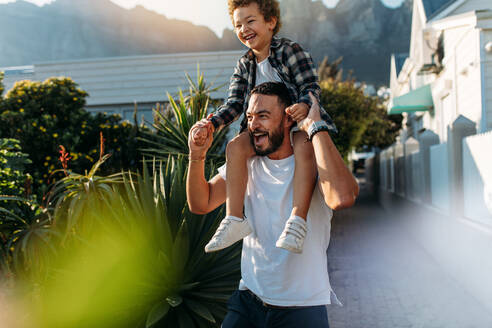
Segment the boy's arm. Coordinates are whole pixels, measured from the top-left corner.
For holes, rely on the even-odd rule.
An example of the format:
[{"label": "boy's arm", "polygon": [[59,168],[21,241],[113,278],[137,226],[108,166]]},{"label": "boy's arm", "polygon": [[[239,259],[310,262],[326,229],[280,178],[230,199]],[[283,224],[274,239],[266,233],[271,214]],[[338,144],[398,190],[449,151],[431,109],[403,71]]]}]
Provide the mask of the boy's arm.
[{"label": "boy's arm", "polygon": [[[297,87],[299,91],[298,103],[304,103],[311,107],[312,103],[309,93],[313,94],[317,101],[320,102],[321,89],[318,80],[317,70],[311,55],[298,44],[293,42],[290,47],[286,47],[287,62],[293,75]],[[330,115],[326,112],[324,108],[320,107],[320,111],[321,119],[327,123],[330,131],[337,133],[338,131]]]},{"label": "boy's arm", "polygon": [[[327,131],[322,131],[317,133],[313,136],[312,141],[319,177],[319,185],[327,205],[334,210],[342,209],[353,205],[359,192],[359,187],[355,179],[345,164],[340,154],[332,141],[330,136]],[[312,105],[307,118],[298,124],[299,128],[307,133],[312,123],[321,120],[320,109],[319,105],[315,97],[311,96]]]},{"label": "boy's arm", "polygon": [[203,145],[199,145],[193,141],[191,137],[195,130],[199,128],[199,124],[195,124],[190,130],[189,135],[189,164],[186,185],[186,189],[188,205],[191,212],[197,214],[205,214],[210,212],[226,201],[226,189],[225,180],[219,175],[217,175],[207,182],[204,175],[205,156],[212,142],[212,138],[211,127],[208,127],[209,131],[208,136]]},{"label": "boy's arm", "polygon": [[302,48],[299,44],[293,42],[290,46],[285,48],[285,52],[287,60],[287,64],[291,72],[299,92],[298,103],[304,103],[311,107],[312,103],[309,95],[309,91],[319,100],[321,89],[318,82],[318,74],[313,60],[310,54]]},{"label": "boy's arm", "polygon": [[229,124],[238,118],[243,112],[244,104],[246,96],[248,81],[248,73],[246,65],[246,57],[242,56],[239,60],[230,79],[230,83],[228,93],[228,97],[226,101],[212,117],[210,120],[215,128],[215,130],[219,129],[224,126]]}]

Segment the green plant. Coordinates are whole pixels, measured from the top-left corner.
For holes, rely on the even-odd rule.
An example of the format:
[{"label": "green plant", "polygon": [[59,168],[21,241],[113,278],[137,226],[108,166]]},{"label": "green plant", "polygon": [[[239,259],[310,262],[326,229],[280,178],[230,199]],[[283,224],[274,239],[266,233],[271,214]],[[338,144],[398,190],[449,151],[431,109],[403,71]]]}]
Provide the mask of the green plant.
[{"label": "green plant", "polygon": [[30,175],[25,173],[26,167],[32,163],[29,159],[27,154],[23,153],[19,141],[15,139],[6,139],[0,138],[0,195],[6,195],[26,197],[29,192],[29,187]]},{"label": "green plant", "polygon": [[3,80],[4,76],[4,72],[1,72],[0,70],[0,97],[2,96],[4,89]]},{"label": "green plant", "polygon": [[[226,301],[237,286],[240,275],[240,244],[214,254],[205,254],[203,248],[213,234],[223,214],[222,207],[206,215],[194,215],[187,209],[185,182],[187,160],[182,156],[171,156],[165,161],[152,161],[151,172],[145,165],[141,174],[123,173],[117,181],[104,182],[104,178],[92,174],[93,187],[85,187],[90,175],[82,176],[71,173],[57,184],[60,190],[50,221],[45,228],[52,234],[45,237],[46,243],[35,239],[25,239],[26,248],[37,249],[37,254],[26,253],[26,260],[30,261],[30,256],[35,256],[38,260],[30,265],[30,275],[18,282],[28,305],[27,310],[37,327],[197,327],[218,327],[226,312]],[[77,213],[77,224],[67,224],[72,218]],[[215,170],[214,162],[210,162],[211,172]],[[97,167],[93,167],[92,172],[97,172]]]},{"label": "green plant", "polygon": [[[147,132],[143,133],[144,137],[140,139],[148,146],[141,150],[147,155],[154,156],[159,159],[166,160],[169,155],[188,155],[188,133],[193,124],[206,117],[209,110],[215,106],[216,102],[211,99],[210,94],[220,88],[220,86],[213,88],[205,82],[204,75],[197,70],[198,79],[196,83],[192,80],[188,74],[185,74],[189,84],[189,89],[186,95],[180,90],[178,96],[179,101],[176,101],[168,92],[169,105],[167,114],[160,105],[154,111],[154,122],[153,126],[157,133]],[[226,140],[227,129],[223,129],[214,133],[214,140],[206,157],[224,162],[223,146]],[[172,115],[168,112],[171,111]]]},{"label": "green plant", "polygon": [[102,170],[103,174],[119,172],[136,166],[141,158],[139,153],[137,137],[139,132],[139,127],[122,120],[119,115],[110,115],[102,113],[92,114],[84,109],[87,93],[79,88],[75,82],[68,78],[50,78],[43,82],[20,81],[15,84],[0,101],[0,137],[13,138],[19,140],[24,152],[28,154],[33,163],[28,166],[28,171],[32,177],[33,192],[40,197],[48,191],[48,186],[62,176],[52,174],[58,166],[57,154],[59,145],[66,145],[72,159],[69,167],[76,172],[83,172],[84,168],[91,166],[98,160],[99,146],[97,142],[101,131],[106,141],[106,153],[112,153]]}]

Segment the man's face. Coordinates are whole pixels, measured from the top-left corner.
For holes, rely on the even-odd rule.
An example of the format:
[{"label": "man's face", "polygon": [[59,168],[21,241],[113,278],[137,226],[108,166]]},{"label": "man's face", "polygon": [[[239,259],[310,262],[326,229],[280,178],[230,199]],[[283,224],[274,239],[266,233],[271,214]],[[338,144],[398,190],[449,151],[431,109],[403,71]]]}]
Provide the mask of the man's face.
[{"label": "man's face", "polygon": [[269,95],[253,94],[250,99],[248,109],[246,113],[248,124],[248,129],[253,147],[257,155],[262,156],[268,155],[277,151],[284,141],[285,133],[285,125],[286,115],[283,108],[278,101],[278,97],[273,95]]}]

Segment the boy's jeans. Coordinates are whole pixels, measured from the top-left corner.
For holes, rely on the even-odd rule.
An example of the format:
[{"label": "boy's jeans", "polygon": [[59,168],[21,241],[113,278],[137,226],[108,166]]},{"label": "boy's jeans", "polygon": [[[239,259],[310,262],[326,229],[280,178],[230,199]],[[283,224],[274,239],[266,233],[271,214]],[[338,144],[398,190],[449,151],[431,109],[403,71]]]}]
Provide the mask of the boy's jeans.
[{"label": "boy's jeans", "polygon": [[264,304],[258,297],[249,291],[245,290],[238,290],[230,297],[228,304],[228,312],[222,324],[221,328],[272,328],[276,327],[289,328],[329,328],[326,306],[322,305],[318,306],[298,307],[276,307]]}]

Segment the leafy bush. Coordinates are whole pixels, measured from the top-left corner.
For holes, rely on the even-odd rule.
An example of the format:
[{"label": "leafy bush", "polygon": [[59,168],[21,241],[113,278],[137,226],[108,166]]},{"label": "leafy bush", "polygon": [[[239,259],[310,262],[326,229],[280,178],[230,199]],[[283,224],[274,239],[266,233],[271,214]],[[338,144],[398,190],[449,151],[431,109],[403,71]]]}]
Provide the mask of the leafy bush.
[{"label": "leafy bush", "polygon": [[51,175],[59,165],[57,157],[59,145],[64,145],[72,157],[70,168],[76,171],[80,171],[96,162],[100,147],[99,136],[101,130],[106,141],[106,153],[113,153],[105,166],[105,172],[110,173],[134,167],[140,159],[137,139],[138,127],[121,120],[120,116],[100,113],[93,115],[84,109],[87,93],[80,89],[70,78],[50,78],[43,82],[22,81],[17,83],[0,102],[0,137],[18,139],[23,149],[32,161],[27,170],[32,174],[34,189],[38,195],[44,194],[55,177]]},{"label": "leafy bush", "polygon": [[21,152],[21,149],[19,141],[15,139],[0,139],[0,195],[7,195],[21,197],[26,197],[28,192],[29,187],[30,175],[24,172],[27,165],[31,164],[27,154]]}]

